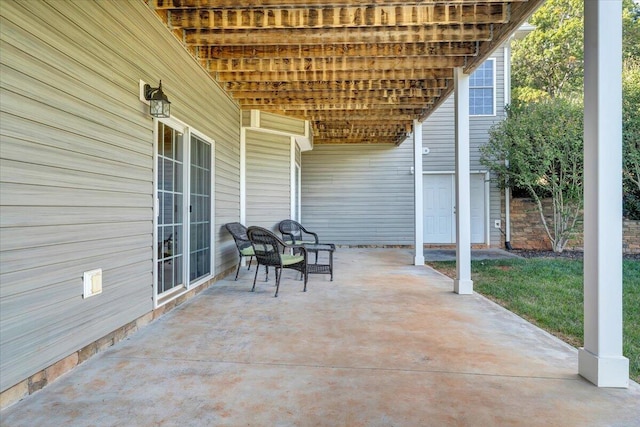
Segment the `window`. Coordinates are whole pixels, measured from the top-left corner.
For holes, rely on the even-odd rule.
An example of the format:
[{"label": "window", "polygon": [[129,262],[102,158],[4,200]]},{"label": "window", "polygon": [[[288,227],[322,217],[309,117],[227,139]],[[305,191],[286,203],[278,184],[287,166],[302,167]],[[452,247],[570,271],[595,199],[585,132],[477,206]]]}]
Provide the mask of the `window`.
[{"label": "window", "polygon": [[484,115],[495,115],[495,59],[488,59],[469,77],[469,114],[473,116]]}]

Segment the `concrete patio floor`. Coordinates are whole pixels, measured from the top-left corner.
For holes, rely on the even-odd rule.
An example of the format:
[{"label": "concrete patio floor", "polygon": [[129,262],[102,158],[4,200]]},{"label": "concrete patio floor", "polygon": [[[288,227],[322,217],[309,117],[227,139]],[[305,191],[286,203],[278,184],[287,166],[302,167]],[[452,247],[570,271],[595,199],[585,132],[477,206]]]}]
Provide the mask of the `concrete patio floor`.
[{"label": "concrete patio floor", "polygon": [[278,299],[273,297],[274,282],[259,282],[255,293],[249,292],[254,270],[243,270],[237,282],[230,276],[108,350],[87,361],[52,384],[0,413],[2,426],[516,426],[640,426],[640,386],[632,381],[628,389],[599,389],[577,376],[577,351],[479,295],[460,296],[452,293],[452,280],[426,267],[412,266],[413,252],[403,249],[337,249],[334,282],[324,275],[311,275],[307,293],[291,271],[284,274]]}]

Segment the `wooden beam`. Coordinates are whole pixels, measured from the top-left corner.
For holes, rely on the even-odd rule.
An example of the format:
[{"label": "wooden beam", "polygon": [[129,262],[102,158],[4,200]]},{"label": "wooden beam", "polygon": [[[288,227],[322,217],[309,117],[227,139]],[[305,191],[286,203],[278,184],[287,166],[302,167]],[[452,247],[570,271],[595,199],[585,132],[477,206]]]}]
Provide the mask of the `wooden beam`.
[{"label": "wooden beam", "polygon": [[390,131],[362,129],[354,130],[346,129],[342,132],[338,131],[334,132],[321,132],[317,134],[314,133],[314,141],[316,137],[320,139],[347,138],[390,138],[394,139],[401,136],[406,137],[408,133],[403,130]]},{"label": "wooden beam", "polygon": [[497,48],[507,40],[518,28],[522,23],[526,21],[545,0],[529,0],[528,2],[512,4],[510,10],[510,18],[509,22],[503,25],[496,26],[492,39],[480,45],[480,55],[470,60],[464,69],[465,73],[470,74]]},{"label": "wooden beam", "polygon": [[293,101],[313,99],[321,100],[322,99],[353,98],[360,97],[366,99],[392,99],[412,97],[421,98],[439,96],[441,90],[437,89],[381,89],[366,91],[356,90],[336,91],[332,90],[316,91],[282,91],[278,90],[272,91],[229,91],[233,98],[239,100],[244,99],[248,100],[253,99],[264,99],[269,98],[275,100],[289,100]]},{"label": "wooden beam", "polygon": [[314,129],[323,130],[349,128],[351,127],[358,128],[365,126],[369,126],[373,128],[395,128],[402,125],[406,130],[407,126],[411,127],[412,121],[408,119],[400,121],[396,119],[381,118],[378,120],[374,121],[370,119],[364,120],[356,120],[349,118],[343,118],[342,121],[327,120],[319,122],[315,122]]},{"label": "wooden beam", "polygon": [[248,92],[277,91],[278,93],[286,91],[330,91],[339,90],[343,91],[352,90],[396,90],[419,89],[437,89],[446,88],[450,85],[450,81],[443,78],[438,79],[416,80],[354,80],[332,81],[268,81],[264,82],[254,81],[230,81],[222,84],[227,91],[234,93],[239,92]]},{"label": "wooden beam", "polygon": [[313,136],[322,138],[329,136],[334,137],[339,136],[343,137],[348,136],[357,136],[361,135],[370,136],[390,136],[405,135],[411,132],[412,126],[412,122],[407,122],[405,123],[400,123],[393,126],[374,126],[370,124],[355,126],[334,127],[328,128],[317,127],[313,129]]},{"label": "wooden beam", "polygon": [[424,101],[415,101],[411,100],[403,103],[397,102],[393,103],[379,104],[373,103],[369,101],[363,101],[355,100],[351,102],[337,102],[321,104],[312,103],[302,104],[271,104],[268,99],[263,103],[256,103],[240,102],[242,109],[256,109],[276,111],[313,110],[382,110],[389,108],[400,108],[417,109],[424,108],[425,106],[434,102],[432,99],[430,102]]},{"label": "wooden beam", "polygon": [[310,110],[288,111],[285,113],[287,116],[299,118],[317,122],[320,121],[342,121],[348,118],[351,120],[394,120],[403,121],[416,119],[423,113],[427,106],[415,109],[397,108],[390,108],[382,111],[366,110]]},{"label": "wooden beam", "polygon": [[429,24],[461,24],[502,23],[508,21],[508,6],[501,3],[451,4],[442,3],[438,4],[426,4],[362,6],[354,5],[337,7],[333,6],[312,6],[279,8],[273,7],[216,8],[182,9],[173,10],[169,16],[169,26],[173,28],[188,29],[240,29],[315,28],[320,29],[365,26],[369,28],[380,27],[414,27]]},{"label": "wooden beam", "polygon": [[401,56],[393,58],[368,57],[358,58],[304,58],[282,59],[230,59],[210,60],[206,61],[206,69],[210,72],[257,72],[302,71],[309,72],[330,70],[341,71],[362,71],[374,69],[393,70],[436,69],[459,67],[465,65],[465,58],[448,56],[436,57],[425,56],[421,57],[414,56],[410,57]]},{"label": "wooden beam", "polygon": [[264,98],[238,98],[239,103],[245,108],[250,105],[253,108],[259,109],[265,106],[281,106],[285,108],[298,109],[299,106],[306,106],[310,105],[319,106],[338,104],[368,104],[373,108],[377,106],[393,106],[409,104],[418,105],[434,103],[433,96],[417,97],[370,97],[366,96],[352,97],[344,97],[336,96],[324,98],[314,97],[306,97],[302,94],[298,97],[288,97],[276,98],[272,97]]},{"label": "wooden beam", "polygon": [[[245,9],[249,7],[245,5],[237,0],[148,0],[152,8],[157,9],[180,9],[203,8],[238,8]],[[328,5],[326,0],[260,0],[258,7],[278,7],[283,6],[285,7],[324,6]],[[402,6],[406,5],[406,1],[398,0],[330,0],[331,6],[350,6],[354,5],[371,6],[376,6],[380,5],[389,6]],[[511,0],[507,1],[503,0],[421,0],[422,3],[429,4],[463,4],[468,5],[490,3],[498,3],[525,2],[528,0]]]},{"label": "wooden beam", "polygon": [[396,43],[486,41],[491,40],[493,36],[492,30],[493,24],[453,24],[449,25],[427,25],[416,27],[360,27],[330,28],[311,28],[293,29],[287,28],[240,30],[212,29],[184,30],[184,42],[189,45],[196,46],[221,45],[232,45],[239,46],[254,45],[325,44],[380,43]]},{"label": "wooden beam", "polygon": [[422,80],[445,79],[452,79],[453,72],[452,69],[425,69],[403,70],[385,70],[367,69],[369,70],[354,71],[350,70],[344,71],[325,70],[321,71],[278,71],[256,72],[216,72],[212,74],[215,79],[221,82],[254,82],[258,81],[267,82],[296,81],[347,81],[370,80]]},{"label": "wooden beam", "polygon": [[343,144],[374,144],[378,145],[382,144],[397,145],[399,139],[406,140],[406,135],[399,137],[367,137],[363,136],[349,137],[314,137],[314,145]]},{"label": "wooden beam", "polygon": [[472,40],[466,42],[404,43],[376,43],[305,45],[294,44],[288,45],[222,46],[218,45],[206,46],[198,46],[197,51],[197,57],[202,60],[212,59],[263,58],[267,59],[288,58],[307,58],[311,57],[320,58],[362,57],[435,56],[476,56],[478,49],[478,44]]}]

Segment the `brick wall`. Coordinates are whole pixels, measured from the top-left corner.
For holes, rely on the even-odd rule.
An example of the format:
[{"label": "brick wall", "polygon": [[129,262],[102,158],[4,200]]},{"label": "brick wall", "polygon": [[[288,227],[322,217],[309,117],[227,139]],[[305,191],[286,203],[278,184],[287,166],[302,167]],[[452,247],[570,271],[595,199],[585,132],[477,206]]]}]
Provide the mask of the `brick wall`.
[{"label": "brick wall", "polygon": [[[551,245],[541,222],[537,207],[535,203],[532,199],[522,198],[516,198],[511,200],[511,244],[514,249],[551,250]],[[640,221],[635,221],[623,219],[623,249],[624,253],[640,253]],[[567,250],[583,250],[582,231],[582,224],[578,223],[575,235],[569,242],[566,247]],[[546,217],[551,217],[551,199],[544,199],[543,204]]]}]

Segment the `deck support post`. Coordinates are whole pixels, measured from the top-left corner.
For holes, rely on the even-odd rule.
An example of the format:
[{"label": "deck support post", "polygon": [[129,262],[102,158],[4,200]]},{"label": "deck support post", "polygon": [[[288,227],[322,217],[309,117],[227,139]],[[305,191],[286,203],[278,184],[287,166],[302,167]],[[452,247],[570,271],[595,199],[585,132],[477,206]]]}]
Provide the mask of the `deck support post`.
[{"label": "deck support post", "polygon": [[462,67],[454,68],[455,124],[455,173],[456,195],[455,211],[456,223],[456,277],[454,281],[454,292],[461,294],[473,294],[473,283],[471,279],[471,237],[470,156],[469,119],[469,75],[464,73]]},{"label": "deck support post", "polygon": [[585,0],[584,58],[585,62],[584,95],[585,114],[584,121],[584,347],[579,350],[578,361],[579,374],[599,387],[629,387],[629,360],[622,355],[622,180],[621,172],[622,160],[622,117],[621,84],[622,62],[621,42],[622,38],[621,0]]},{"label": "deck support post", "polygon": [[423,144],[422,137],[422,122],[414,119],[413,126],[414,158],[413,174],[414,172],[414,217],[415,225],[414,229],[415,235],[415,250],[414,265],[424,265],[425,261],[424,254],[424,236],[423,229],[424,225],[423,200],[423,174],[422,151]]}]

